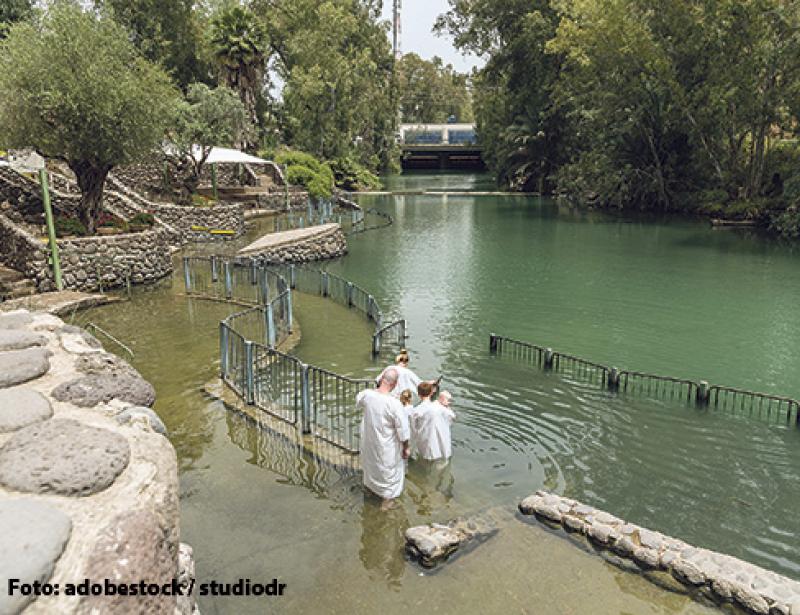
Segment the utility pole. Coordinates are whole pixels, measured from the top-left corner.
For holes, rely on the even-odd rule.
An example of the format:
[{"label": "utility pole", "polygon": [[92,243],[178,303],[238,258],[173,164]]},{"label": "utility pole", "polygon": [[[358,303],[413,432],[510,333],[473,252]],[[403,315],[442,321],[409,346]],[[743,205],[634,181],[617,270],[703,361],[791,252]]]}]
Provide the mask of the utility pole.
[{"label": "utility pole", "polygon": [[401,41],[402,30],[401,23],[401,18],[402,0],[393,0],[393,52],[396,60],[402,56]]}]

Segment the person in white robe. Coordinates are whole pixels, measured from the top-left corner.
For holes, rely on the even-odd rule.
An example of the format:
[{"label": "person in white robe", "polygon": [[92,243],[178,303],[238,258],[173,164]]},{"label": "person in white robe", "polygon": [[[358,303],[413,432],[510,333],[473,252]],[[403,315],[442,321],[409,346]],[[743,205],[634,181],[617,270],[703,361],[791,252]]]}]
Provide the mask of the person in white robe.
[{"label": "person in white robe", "polygon": [[403,349],[397,356],[395,365],[386,367],[376,379],[376,383],[379,383],[388,369],[393,369],[397,370],[398,376],[398,380],[394,390],[392,391],[392,395],[399,398],[404,391],[409,390],[416,394],[417,387],[422,380],[412,370],[407,367],[410,359],[407,350]]},{"label": "person in white robe", "polygon": [[421,458],[428,460],[448,460],[452,455],[451,426],[455,419],[455,414],[449,406],[453,395],[445,391],[440,394],[437,401],[431,401],[432,391],[423,384],[419,388],[419,394],[422,401],[415,409],[412,414],[413,427],[412,432],[414,445]]},{"label": "person in white robe", "polygon": [[363,412],[361,427],[361,459],[364,485],[371,491],[383,499],[382,509],[387,510],[392,507],[393,501],[402,494],[405,474],[404,460],[408,458],[410,433],[407,415],[401,403],[390,394],[397,384],[397,369],[390,368],[385,371],[377,389],[369,389],[359,393],[356,400],[357,408]]}]

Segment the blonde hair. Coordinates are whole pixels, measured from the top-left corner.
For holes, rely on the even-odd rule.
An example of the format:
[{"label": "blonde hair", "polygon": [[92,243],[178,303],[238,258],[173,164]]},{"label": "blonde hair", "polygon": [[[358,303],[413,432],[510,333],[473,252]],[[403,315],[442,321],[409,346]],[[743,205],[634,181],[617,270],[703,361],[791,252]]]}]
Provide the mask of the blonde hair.
[{"label": "blonde hair", "polygon": [[412,401],[412,391],[406,388],[400,395],[399,399],[401,403],[405,406],[411,405]]},{"label": "blonde hair", "polygon": [[396,363],[398,364],[402,363],[404,365],[408,365],[410,358],[407,350],[404,347],[396,357]]}]

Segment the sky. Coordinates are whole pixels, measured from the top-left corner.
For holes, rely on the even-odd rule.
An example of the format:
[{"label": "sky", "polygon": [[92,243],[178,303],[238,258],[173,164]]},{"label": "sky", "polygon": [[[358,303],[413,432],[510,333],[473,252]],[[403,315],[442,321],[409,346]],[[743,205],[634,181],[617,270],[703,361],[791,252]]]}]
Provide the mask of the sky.
[{"label": "sky", "polygon": [[[451,64],[460,72],[470,72],[472,67],[482,65],[481,61],[473,56],[463,57],[453,46],[449,36],[436,36],[432,31],[435,20],[441,14],[448,10],[448,0],[402,0],[402,29],[401,48],[404,53],[413,52],[428,60],[436,54],[446,62]],[[383,16],[391,22],[393,0],[384,0]]]}]

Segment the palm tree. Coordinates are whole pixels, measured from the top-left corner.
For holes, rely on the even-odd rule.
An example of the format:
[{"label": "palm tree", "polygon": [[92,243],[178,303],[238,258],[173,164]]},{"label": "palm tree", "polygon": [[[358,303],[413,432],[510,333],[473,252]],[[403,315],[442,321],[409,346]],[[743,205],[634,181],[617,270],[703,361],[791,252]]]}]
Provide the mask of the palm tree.
[{"label": "palm tree", "polygon": [[[267,35],[264,26],[251,9],[238,3],[227,5],[214,15],[211,20],[210,36],[214,56],[221,70],[221,77],[225,84],[237,92],[248,113],[248,116],[254,127],[258,125],[258,101],[264,86],[265,67],[267,59]],[[246,142],[243,146],[251,145]]]}]

